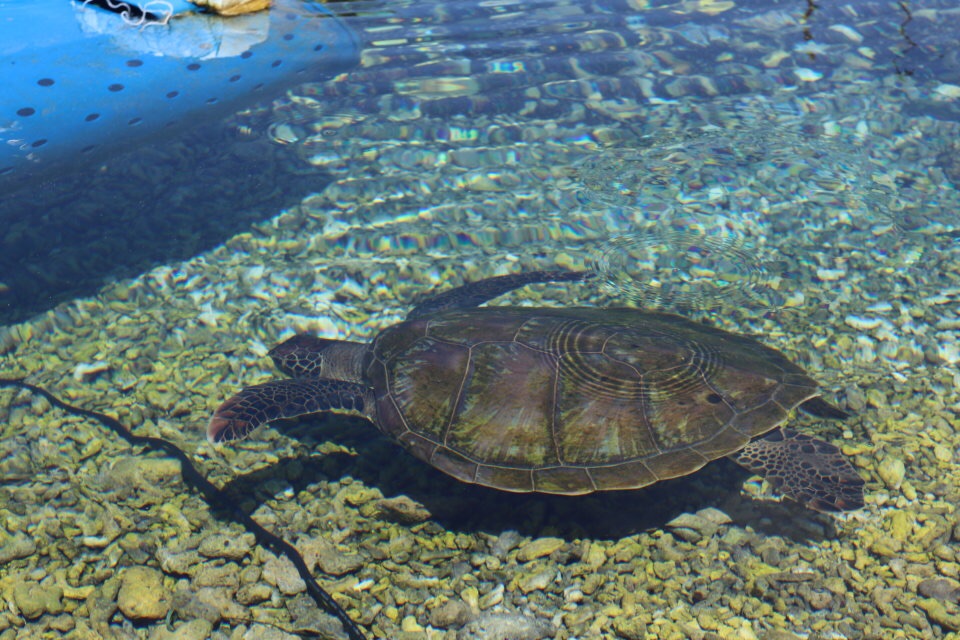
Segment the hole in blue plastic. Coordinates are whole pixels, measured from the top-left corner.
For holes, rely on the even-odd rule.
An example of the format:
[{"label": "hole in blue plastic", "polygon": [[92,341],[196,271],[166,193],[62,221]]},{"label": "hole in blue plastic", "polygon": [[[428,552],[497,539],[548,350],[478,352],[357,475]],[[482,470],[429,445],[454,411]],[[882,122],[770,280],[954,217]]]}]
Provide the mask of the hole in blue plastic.
[{"label": "hole in blue plastic", "polygon": [[95,149],[96,149],[98,145],[88,145],[81,150],[81,153],[85,153],[83,154],[89,153]]},{"label": "hole in blue plastic", "polygon": [[248,59],[253,56],[253,52],[249,51],[245,51],[239,56],[243,59]]},{"label": "hole in blue plastic", "polygon": [[96,120],[100,117],[100,114],[96,113],[92,113],[87,115],[84,119],[87,122],[92,122]]},{"label": "hole in blue plastic", "polygon": [[123,84],[122,84],[116,83],[118,84],[112,84],[108,86],[108,90],[112,92],[117,92],[121,91],[125,88]]},{"label": "hole in blue plastic", "polygon": [[49,78],[43,78],[37,81],[38,85],[46,87],[52,86],[55,82],[53,79]]},{"label": "hole in blue plastic", "polygon": [[314,51],[321,51],[324,47],[324,45],[323,44],[319,44],[314,47]]},{"label": "hole in blue plastic", "polygon": [[257,91],[261,90],[264,86],[264,84],[263,83],[259,83],[253,87],[253,91]]},{"label": "hole in blue plastic", "polygon": [[49,141],[46,139],[41,139],[34,141],[31,145],[31,147],[36,148],[40,147],[46,144]]},{"label": "hole in blue plastic", "polygon": [[208,104],[215,104],[218,100],[217,98],[213,97],[210,98],[206,100],[207,105]]},{"label": "hole in blue plastic", "polygon": [[128,125],[133,126],[140,124],[142,122],[142,118],[138,117],[136,117],[128,121]]},{"label": "hole in blue plastic", "polygon": [[202,66],[198,63],[189,63],[186,68],[191,71],[195,71],[200,69],[201,67]]},{"label": "hole in blue plastic", "polygon": [[5,167],[1,169],[0,170],[0,175],[8,175],[14,171],[13,167]]},{"label": "hole in blue plastic", "polygon": [[275,61],[271,63],[271,67],[275,68],[280,66],[282,63],[282,61],[280,60],[275,60]]},{"label": "hole in blue plastic", "polygon": [[167,99],[171,99],[175,98],[179,95],[179,91],[171,91],[166,94]]},{"label": "hole in blue plastic", "polygon": [[229,78],[229,82],[236,82],[240,80],[242,76],[238,75],[234,75]]},{"label": "hole in blue plastic", "polygon": [[294,35],[288,33],[283,36],[283,40],[288,41],[290,41],[294,39]]},{"label": "hole in blue plastic", "polygon": [[143,61],[138,59],[130,59],[125,62],[126,66],[131,67],[139,67],[143,65]]},{"label": "hole in blue plastic", "polygon": [[18,116],[25,117],[31,116],[35,114],[36,110],[30,107],[26,107],[20,109],[16,112]]}]

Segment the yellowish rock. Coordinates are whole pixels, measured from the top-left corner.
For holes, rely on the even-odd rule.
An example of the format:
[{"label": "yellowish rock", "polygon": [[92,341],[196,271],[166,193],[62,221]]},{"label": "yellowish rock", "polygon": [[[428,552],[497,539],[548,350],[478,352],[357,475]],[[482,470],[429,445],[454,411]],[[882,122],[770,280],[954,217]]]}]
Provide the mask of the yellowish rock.
[{"label": "yellowish rock", "polygon": [[123,570],[117,603],[120,610],[129,620],[156,620],[165,617],[170,607],[170,596],[163,584],[163,574],[156,569],[140,566],[134,566]]},{"label": "yellowish rock", "polygon": [[518,551],[517,556],[518,562],[528,562],[535,559],[549,555],[563,546],[565,543],[563,539],[552,537],[547,537],[534,540],[524,546]]},{"label": "yellowish rock", "polygon": [[411,632],[420,633],[425,631],[425,628],[419,624],[414,616],[408,615],[401,620],[401,630],[404,632]]},{"label": "yellowish rock", "polygon": [[715,15],[733,8],[736,6],[734,2],[726,0],[699,0],[697,8],[698,11],[710,15]]},{"label": "yellowish rock", "polygon": [[942,444],[937,443],[933,448],[934,454],[937,460],[941,462],[951,462],[953,457],[953,453],[951,449]]},{"label": "yellowish rock", "polygon": [[589,550],[582,561],[592,570],[596,570],[606,562],[607,558],[606,552],[601,545],[595,543],[590,545]]},{"label": "yellowish rock", "polygon": [[888,487],[892,489],[899,489],[905,476],[905,464],[901,458],[887,455],[880,463],[877,469],[877,473]]},{"label": "yellowish rock", "polygon": [[232,16],[246,14],[267,9],[270,5],[270,0],[193,0],[193,3],[199,6],[207,8],[220,15],[227,16]]},{"label": "yellowish rock", "polygon": [[950,99],[956,99],[960,98],[960,86],[952,84],[941,84],[934,89],[934,92],[939,96]]},{"label": "yellowish rock", "polygon": [[933,598],[924,598],[917,601],[918,606],[926,612],[928,618],[933,622],[942,626],[947,630],[954,631],[960,630],[960,615],[949,613],[943,603]]},{"label": "yellowish rock", "polygon": [[782,50],[778,50],[764,56],[761,61],[766,68],[776,68],[785,59],[790,57],[789,53]]},{"label": "yellowish rock", "polygon": [[890,528],[893,538],[902,542],[906,542],[911,538],[913,529],[910,516],[907,511],[896,511],[891,514],[890,521]]}]

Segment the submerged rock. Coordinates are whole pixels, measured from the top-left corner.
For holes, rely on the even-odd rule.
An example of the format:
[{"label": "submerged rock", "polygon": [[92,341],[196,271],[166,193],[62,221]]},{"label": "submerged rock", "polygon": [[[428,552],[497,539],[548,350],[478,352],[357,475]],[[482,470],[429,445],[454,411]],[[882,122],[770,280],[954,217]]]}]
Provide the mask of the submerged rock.
[{"label": "submerged rock", "polygon": [[120,611],[128,618],[132,620],[155,620],[163,618],[170,609],[171,599],[169,592],[163,587],[163,575],[160,571],[147,567],[129,567],[123,571],[117,602]]},{"label": "submerged rock", "polygon": [[517,613],[485,613],[462,628],[457,634],[457,640],[540,640],[554,635],[555,631],[553,625],[546,621]]},{"label": "submerged rock", "polygon": [[33,582],[24,582],[15,586],[13,590],[13,600],[23,617],[29,620],[35,619],[45,614],[58,614],[64,611],[63,601],[63,590],[55,586],[46,586]]}]

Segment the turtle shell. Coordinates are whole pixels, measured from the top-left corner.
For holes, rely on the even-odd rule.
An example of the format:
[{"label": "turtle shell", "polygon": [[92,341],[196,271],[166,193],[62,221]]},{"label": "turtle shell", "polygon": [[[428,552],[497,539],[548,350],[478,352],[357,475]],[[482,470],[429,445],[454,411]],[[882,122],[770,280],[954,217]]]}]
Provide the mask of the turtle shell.
[{"label": "turtle shell", "polygon": [[598,308],[546,309],[491,307],[446,312],[401,323],[382,332],[373,343],[367,376],[375,391],[377,425],[422,460],[461,480],[510,491],[579,494],[600,490],[636,488],[696,471],[709,461],[742,449],[750,440],[780,425],[797,405],[819,394],[817,383],[777,351],[752,340],[669,314]]}]

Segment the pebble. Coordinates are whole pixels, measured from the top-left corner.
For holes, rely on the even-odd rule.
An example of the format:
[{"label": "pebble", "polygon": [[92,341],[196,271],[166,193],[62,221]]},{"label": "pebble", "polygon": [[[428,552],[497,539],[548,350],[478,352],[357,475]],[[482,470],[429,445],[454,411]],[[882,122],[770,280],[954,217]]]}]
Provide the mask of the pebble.
[{"label": "pebble", "polygon": [[359,507],[369,502],[383,498],[382,493],[377,489],[371,489],[359,484],[351,484],[344,488],[339,494],[344,502],[352,506]]},{"label": "pebble", "polygon": [[18,532],[11,536],[0,528],[0,566],[4,565],[13,560],[24,558],[33,555],[37,550],[36,542],[22,533]]},{"label": "pebble", "polygon": [[846,324],[860,331],[865,331],[878,328],[883,323],[880,318],[865,316],[861,316],[852,314],[848,314],[844,320]]},{"label": "pebble", "polygon": [[517,583],[518,588],[524,593],[529,593],[544,589],[553,582],[557,575],[556,569],[551,569],[547,568],[525,576],[521,576]]},{"label": "pebble", "polygon": [[306,591],[306,585],[294,566],[286,557],[278,557],[271,554],[263,565],[263,579],[268,583],[277,587],[282,594],[288,595],[292,595]]},{"label": "pebble", "polygon": [[111,366],[108,362],[102,361],[87,363],[81,363],[76,365],[72,373],[72,377],[79,382],[85,382],[95,378],[100,374],[106,371],[110,370]]},{"label": "pebble", "polygon": [[236,564],[231,562],[221,566],[210,564],[205,564],[195,573],[193,582],[196,586],[203,587],[226,587],[235,588],[239,587],[240,582],[239,575],[239,568]]},{"label": "pebble", "polygon": [[902,542],[906,542],[912,538],[913,528],[912,516],[907,511],[894,511],[890,516],[890,531],[893,539]]},{"label": "pebble", "polygon": [[478,603],[479,609],[486,610],[496,606],[503,602],[505,588],[503,584],[499,584],[481,597],[480,598]]},{"label": "pebble", "polygon": [[794,69],[795,76],[800,80],[806,82],[812,82],[822,78],[823,74],[817,71],[807,68],[798,67]]},{"label": "pebble", "polygon": [[425,628],[418,623],[415,616],[409,615],[411,616],[405,616],[401,621],[401,631],[409,633],[421,633],[425,632]]},{"label": "pebble", "polygon": [[163,571],[170,574],[181,575],[187,575],[191,574],[196,566],[200,564],[200,557],[197,551],[190,550],[186,551],[176,551],[166,548],[162,548],[157,551],[157,558]]},{"label": "pebble", "polygon": [[133,566],[125,569],[122,574],[117,604],[121,612],[128,618],[135,621],[156,620],[165,617],[170,608],[171,602],[170,593],[163,587],[163,574],[159,571],[149,567]]},{"label": "pebble", "polygon": [[312,637],[338,639],[346,639],[341,624],[337,619],[318,608],[316,604],[310,596],[302,594],[287,602],[287,609],[293,621],[290,630],[295,632],[302,637]]},{"label": "pebble", "polygon": [[533,540],[520,548],[517,553],[517,561],[524,563],[549,555],[562,547],[566,543],[563,539],[552,537],[546,537]]},{"label": "pebble", "polygon": [[949,99],[960,99],[960,86],[952,84],[943,83],[934,88],[934,92],[939,95]]},{"label": "pebble", "polygon": [[917,591],[923,597],[956,603],[960,598],[960,585],[957,581],[944,578],[931,578],[921,581],[917,586]]},{"label": "pebble", "polygon": [[877,468],[877,472],[888,488],[895,490],[899,489],[904,479],[906,472],[905,464],[902,459],[891,455],[886,455],[881,461]]},{"label": "pebble", "polygon": [[156,458],[125,456],[117,459],[108,466],[106,476],[115,488],[128,490],[132,488],[145,489],[156,489],[160,485],[180,476],[180,462],[173,458]]},{"label": "pebble", "polygon": [[215,624],[219,619],[232,620],[243,619],[246,613],[246,609],[233,600],[233,588],[211,587],[201,587],[194,592],[193,597],[189,600],[190,606],[203,613],[200,616]]},{"label": "pebble", "polygon": [[406,496],[401,495],[393,498],[386,498],[376,501],[376,505],[380,512],[381,516],[386,520],[396,522],[403,524],[416,524],[430,519],[432,515],[429,510],[419,503]]},{"label": "pebble", "polygon": [[302,640],[302,636],[291,634],[273,626],[258,623],[252,625],[240,636],[240,640]]},{"label": "pebble", "polygon": [[545,620],[519,614],[495,613],[483,613],[476,619],[467,624],[457,632],[456,640],[538,640],[553,637],[555,633],[555,629],[551,623]]},{"label": "pebble", "polygon": [[255,537],[249,533],[245,533],[238,535],[218,534],[206,536],[198,547],[199,554],[208,558],[220,558],[234,560],[239,560],[247,556],[251,551],[255,543]]},{"label": "pebble", "polygon": [[665,524],[671,528],[680,537],[689,542],[697,542],[703,538],[712,536],[720,529],[718,524],[698,514],[683,513]]},{"label": "pebble", "polygon": [[20,582],[13,588],[13,601],[22,616],[30,621],[46,614],[58,614],[64,611],[63,598],[63,590],[56,586],[45,586],[35,582]]},{"label": "pebble", "polygon": [[260,583],[242,585],[238,590],[235,597],[238,603],[245,605],[251,605],[261,603],[271,598],[273,592],[272,588],[268,585]]},{"label": "pebble", "polygon": [[366,564],[367,560],[363,555],[341,549],[322,538],[302,539],[297,547],[309,567],[315,566],[328,575],[340,576],[355,572]]},{"label": "pebble", "polygon": [[917,601],[917,606],[924,610],[931,622],[940,625],[949,631],[960,631],[960,616],[955,613],[950,613],[941,601],[935,598],[922,598]]},{"label": "pebble", "polygon": [[457,599],[452,599],[446,601],[441,605],[433,609],[430,614],[430,625],[434,627],[445,629],[453,627],[460,627],[467,623],[473,616],[468,605],[461,600]]},{"label": "pebble", "polygon": [[172,629],[165,626],[156,626],[150,636],[150,640],[206,640],[211,637],[213,626],[209,621],[202,619],[196,619],[178,624]]},{"label": "pebble", "polygon": [[817,278],[822,281],[831,282],[841,280],[846,276],[847,272],[842,269],[831,269],[819,268],[816,272]]}]

